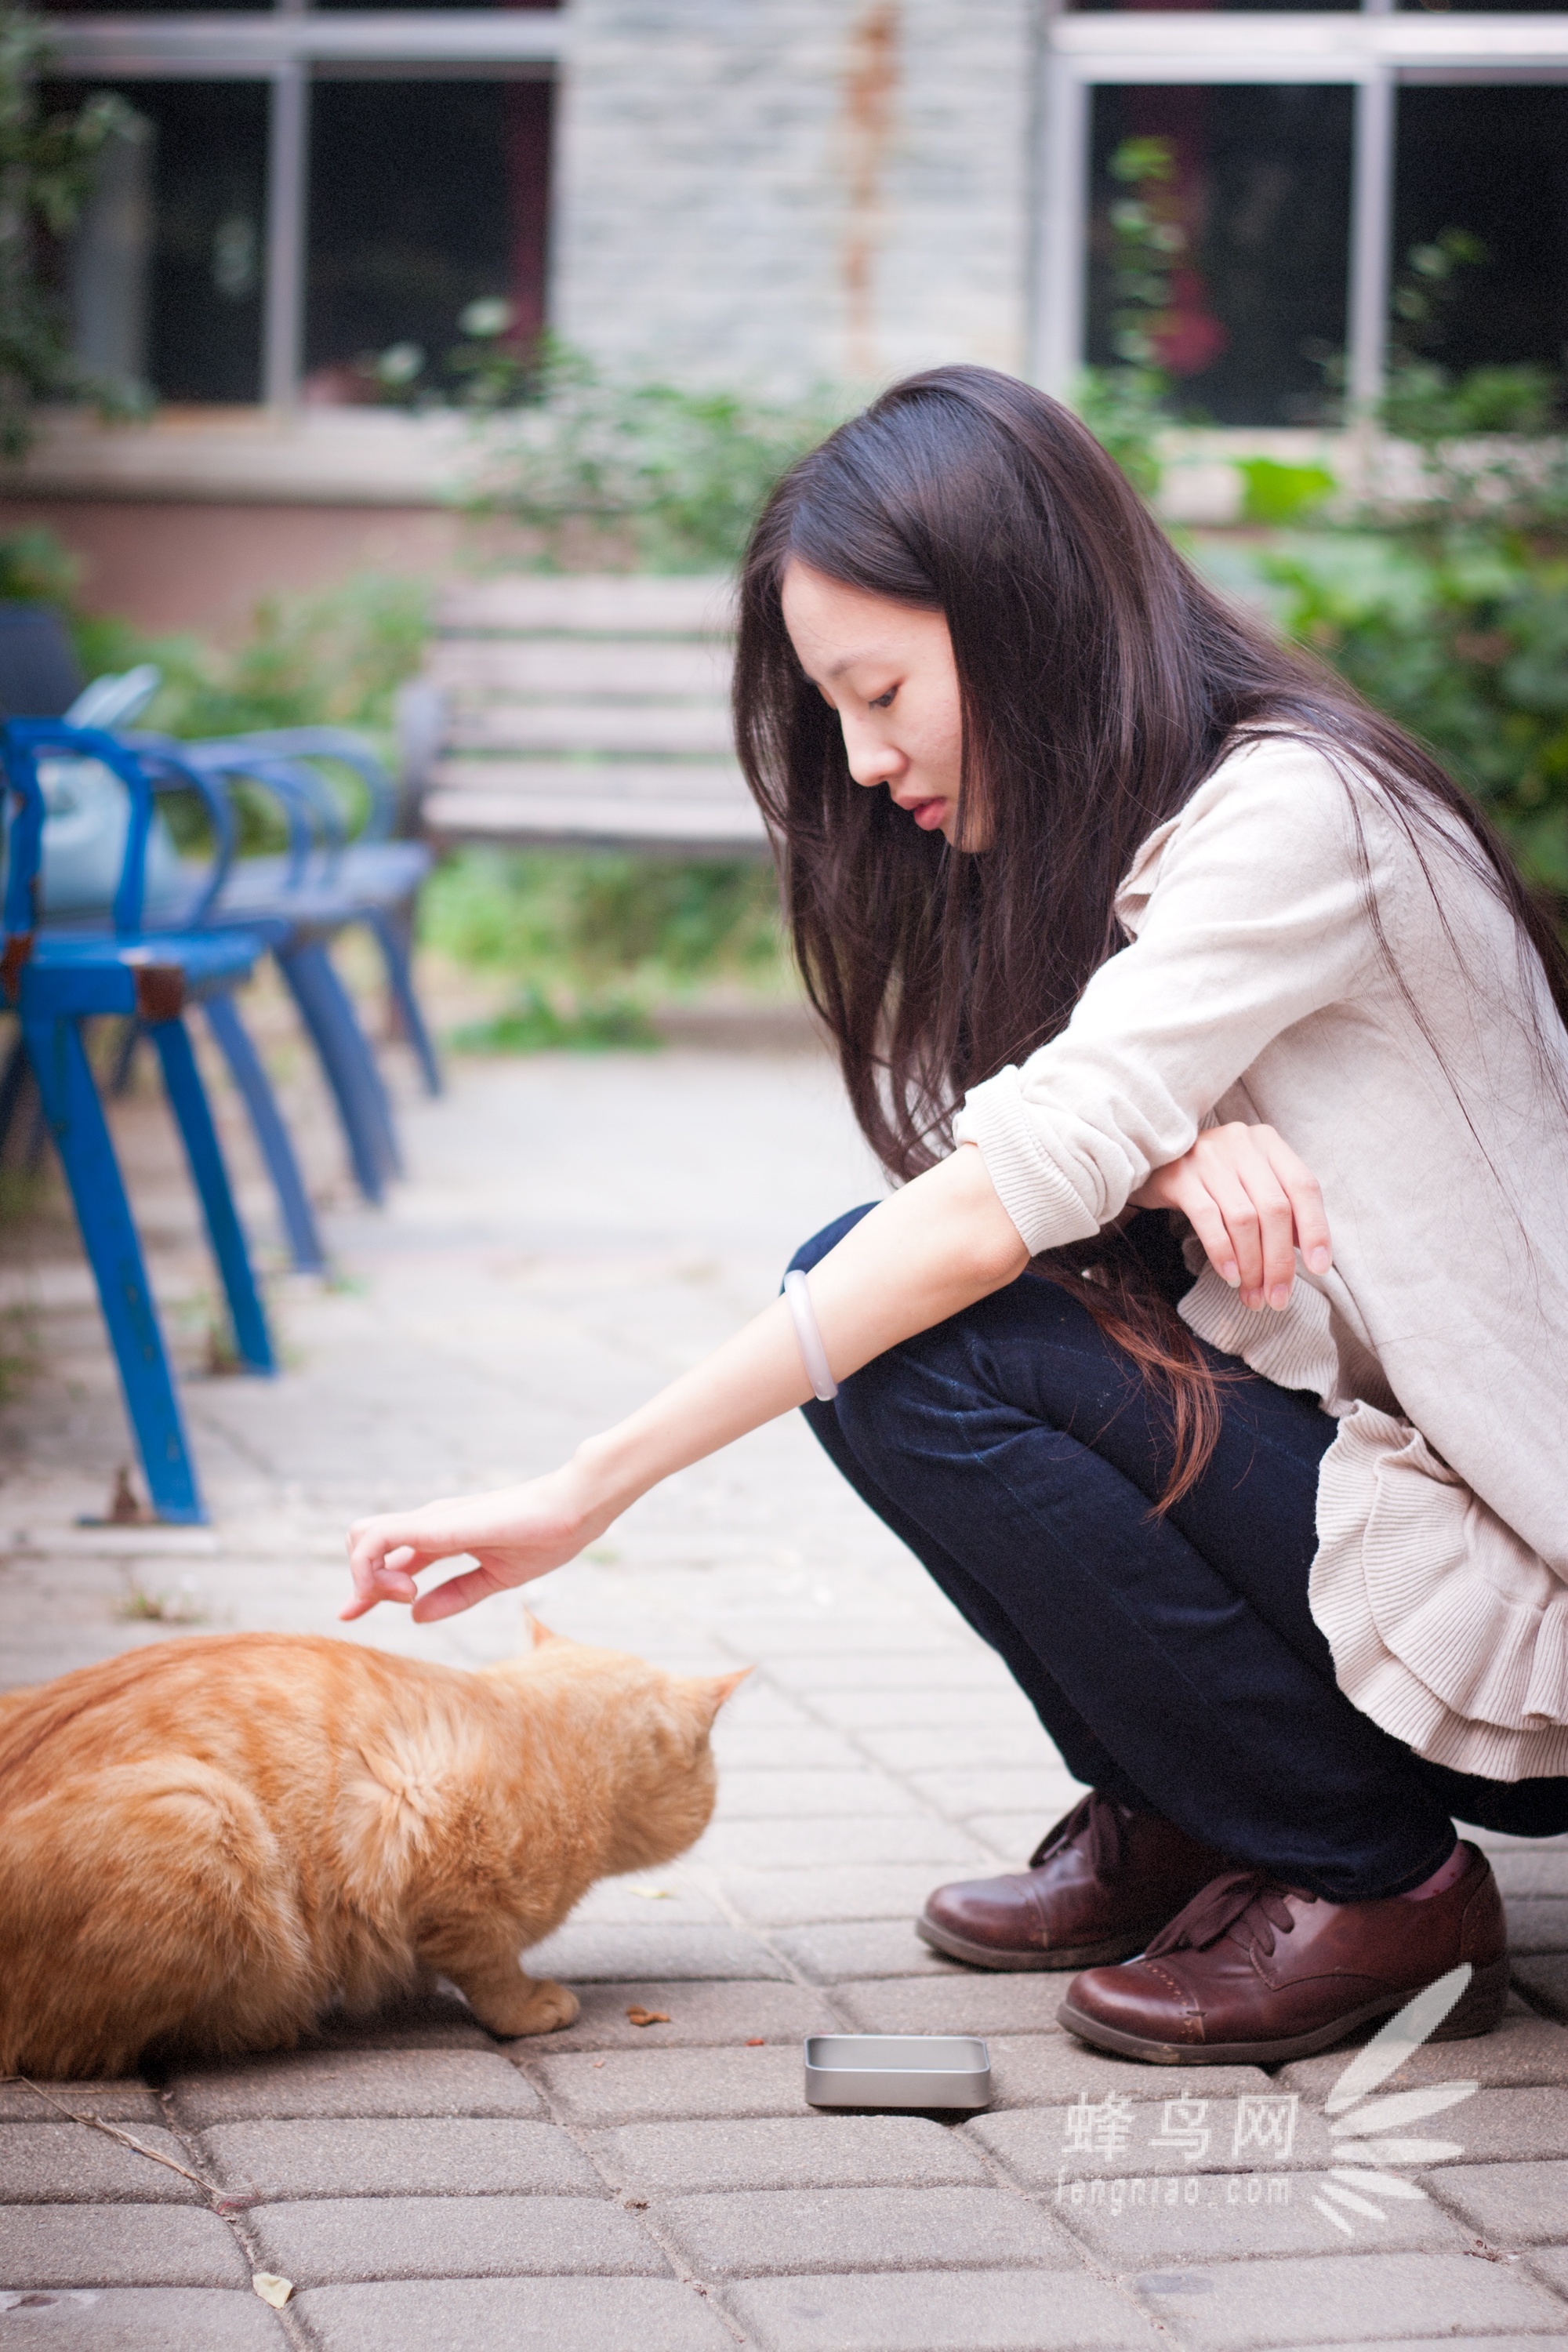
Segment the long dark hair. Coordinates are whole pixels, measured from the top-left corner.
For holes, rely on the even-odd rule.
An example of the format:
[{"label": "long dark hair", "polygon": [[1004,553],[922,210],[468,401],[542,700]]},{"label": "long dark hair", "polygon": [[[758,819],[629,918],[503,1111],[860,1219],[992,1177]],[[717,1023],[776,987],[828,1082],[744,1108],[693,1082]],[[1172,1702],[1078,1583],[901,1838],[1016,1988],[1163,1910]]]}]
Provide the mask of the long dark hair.
[{"label": "long dark hair", "polygon": [[[935,369],[897,384],[788,471],[758,520],[743,565],[734,698],[740,760],[774,838],[795,950],[811,1001],[834,1040],[858,1125],[890,1175],[908,1181],[951,1148],[952,1117],[966,1089],[1057,1035],[1097,967],[1120,945],[1112,898],[1142,840],[1183,807],[1236,739],[1262,724],[1310,735],[1374,780],[1425,864],[1445,838],[1507,906],[1568,1020],[1568,958],[1487,819],[1427,752],[1327,669],[1281,645],[1212,592],[1170,544],[1116,466],[1068,408],[1018,381],[981,367]],[[802,672],[783,622],[781,581],[792,560],[856,589],[946,615],[964,719],[963,794],[984,786],[984,854],[964,855],[850,777],[837,718]],[[1188,1488],[1209,1457],[1219,1426],[1215,1376],[1129,1242],[1109,1231],[1036,1265],[1075,1293],[1166,1400],[1175,1463],[1162,1508]]]}]

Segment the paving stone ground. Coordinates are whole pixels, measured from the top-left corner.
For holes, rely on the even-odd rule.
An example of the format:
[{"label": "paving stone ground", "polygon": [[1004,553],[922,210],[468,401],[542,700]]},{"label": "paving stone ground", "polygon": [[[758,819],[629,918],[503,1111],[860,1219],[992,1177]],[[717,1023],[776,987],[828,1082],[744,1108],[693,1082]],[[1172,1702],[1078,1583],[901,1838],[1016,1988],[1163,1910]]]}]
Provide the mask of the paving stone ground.
[{"label": "paving stone ground", "polygon": [[[1279,2069],[1149,2070],[1086,2052],[1057,2026],[1058,1979],[972,1975],[925,1950],[909,1919],[941,1877],[1016,1864],[1076,1791],[1005,1674],[791,1423],[763,1432],[647,1500],[585,1559],[530,1591],[551,1624],[690,1670],[757,1666],[721,1719],[720,1811],[698,1849],[670,1868],[597,1889],[532,1963],[577,1986],[583,2015],[566,2033],[499,2045],[446,1993],[295,2053],[125,2084],[0,2085],[0,2352],[1104,2352],[1483,2343],[1493,2352],[1568,2345],[1568,1846],[1489,1841],[1516,1925],[1516,1996],[1496,2035],[1415,2052],[1387,2089],[1478,2085],[1422,2126],[1458,2151],[1443,2162],[1390,2159],[1380,2179],[1336,2180],[1326,2104],[1343,2053]],[[0,1233],[0,1351],[18,1374],[0,1433],[0,1680],[18,1684],[197,1626],[336,1631],[342,1526],[357,1511],[542,1469],[695,1357],[769,1296],[792,1245],[877,1186],[823,1059],[804,1047],[458,1065],[445,1100],[418,1100],[391,1055],[411,1172],[384,1213],[356,1208],[341,1179],[332,1127],[274,1006],[261,1013],[328,1215],[335,1281],[274,1285],[288,1370],[270,1385],[205,1375],[211,1286],[158,1102],[149,1089],[115,1111],[159,1290],[182,1360],[214,1525],[195,1533],[78,1528],[106,1499],[126,1444],[89,1284],[58,1203]],[[833,2029],[985,2034],[996,2078],[992,2109],[969,2119],[815,2113],[803,2101],[801,2036]],[[502,1654],[523,1636],[510,1599],[434,1630],[384,1613],[344,1636],[464,1664]],[[227,1108],[223,1115],[254,1230],[270,1233],[268,1202]],[[293,2282],[281,2313],[251,2289],[265,2270]],[[61,2114],[61,2105],[138,2137],[146,2155]]]}]

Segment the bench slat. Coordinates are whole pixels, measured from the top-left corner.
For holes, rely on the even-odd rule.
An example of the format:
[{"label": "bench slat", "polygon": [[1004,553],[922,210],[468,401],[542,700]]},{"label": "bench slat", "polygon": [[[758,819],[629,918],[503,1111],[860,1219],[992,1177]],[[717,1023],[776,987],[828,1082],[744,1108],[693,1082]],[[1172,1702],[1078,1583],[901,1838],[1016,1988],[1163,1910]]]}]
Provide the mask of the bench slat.
[{"label": "bench slat", "polygon": [[753,805],[643,802],[581,796],[549,798],[438,788],[426,794],[423,812],[426,829],[437,839],[487,840],[500,843],[658,849],[672,854],[765,854],[768,842],[760,814]]},{"label": "bench slat", "polygon": [[447,635],[472,632],[552,632],[726,637],[733,629],[733,583],[721,576],[512,575],[449,587],[442,593],[437,626]]},{"label": "bench slat", "polygon": [[583,760],[574,761],[446,756],[436,764],[431,780],[432,789],[477,793],[489,798],[556,798],[586,795],[601,801],[700,803],[750,808],[753,805],[739,768],[731,761]]},{"label": "bench slat", "polygon": [[717,642],[625,637],[439,637],[432,646],[424,674],[457,698],[478,694],[565,696],[582,694],[616,698],[686,698],[719,703],[728,700],[731,663],[729,647]]},{"label": "bench slat", "polygon": [[458,707],[453,713],[447,739],[455,749],[605,753],[731,754],[734,741],[729,714],[723,706],[693,705],[532,704],[496,701]]}]

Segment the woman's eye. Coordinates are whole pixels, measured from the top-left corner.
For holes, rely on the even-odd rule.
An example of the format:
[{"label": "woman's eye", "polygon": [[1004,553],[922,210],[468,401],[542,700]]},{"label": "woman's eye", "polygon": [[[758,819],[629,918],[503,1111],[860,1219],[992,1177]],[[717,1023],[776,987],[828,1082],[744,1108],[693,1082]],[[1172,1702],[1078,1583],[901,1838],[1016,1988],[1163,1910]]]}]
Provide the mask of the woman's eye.
[{"label": "woman's eye", "polygon": [[874,698],[868,706],[873,709],[886,709],[890,707],[897,690],[896,687],[889,688],[883,696]]}]

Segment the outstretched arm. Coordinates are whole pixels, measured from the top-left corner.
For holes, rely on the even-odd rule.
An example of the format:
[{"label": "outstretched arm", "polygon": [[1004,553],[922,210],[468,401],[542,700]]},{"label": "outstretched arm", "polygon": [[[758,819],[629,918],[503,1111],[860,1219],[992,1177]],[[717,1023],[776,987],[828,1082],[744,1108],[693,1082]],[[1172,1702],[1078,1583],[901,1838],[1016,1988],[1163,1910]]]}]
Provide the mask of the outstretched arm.
[{"label": "outstretched arm", "polygon": [[[658,1481],[805,1402],[811,1392],[786,1306],[778,1299],[712,1354],[613,1429],[587,1440],[563,1468],[512,1488],[438,1501],[411,1512],[382,1514],[354,1523],[348,1542],[355,1593],[341,1615],[355,1619],[384,1600],[411,1604],[417,1622],[434,1622],[568,1562]],[[903,1339],[942,1322],[1017,1277],[1029,1255],[973,1145],[967,1146],[877,1206],[812,1270],[811,1297],[829,1365],[840,1381]],[[1205,1131],[1189,1151],[1153,1173],[1133,1199],[1135,1206],[1178,1208],[1189,1217],[1213,1264],[1251,1307],[1288,1304],[1298,1247],[1314,1272],[1331,1263],[1330,1234],[1316,1180],[1271,1128],[1234,1125]],[[463,1554],[478,1565],[420,1595],[416,1579],[421,1571]]]},{"label": "outstretched arm", "polygon": [[[563,1468],[517,1486],[364,1518],[349,1530],[349,1555],[355,1593],[341,1614],[354,1619],[384,1600],[412,1604],[416,1621],[432,1622],[566,1563],[606,1528],[628,1506],[659,1481],[805,1402],[810,1393],[787,1307],[777,1299],[720,1349],[616,1426],[586,1441]],[[811,1297],[829,1364],[840,1381],[902,1340],[950,1318],[1017,1277],[1029,1254],[991,1183],[978,1149],[967,1145],[871,1210],[811,1272]],[[420,1595],[415,1578],[437,1563],[466,1553],[478,1565]]]}]

